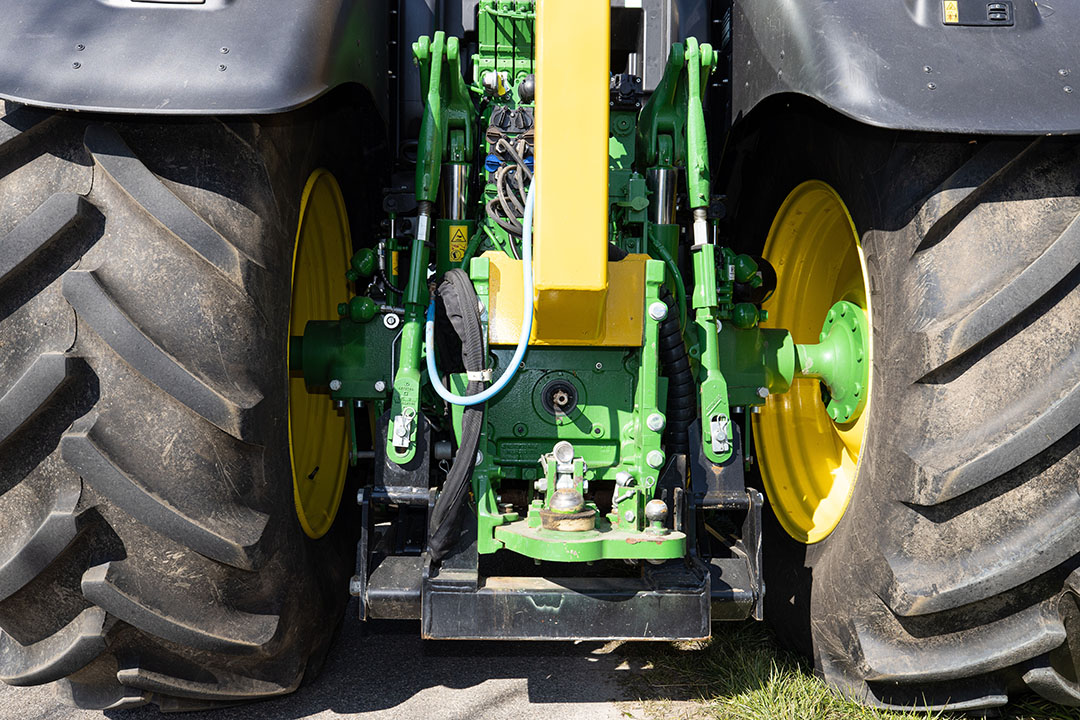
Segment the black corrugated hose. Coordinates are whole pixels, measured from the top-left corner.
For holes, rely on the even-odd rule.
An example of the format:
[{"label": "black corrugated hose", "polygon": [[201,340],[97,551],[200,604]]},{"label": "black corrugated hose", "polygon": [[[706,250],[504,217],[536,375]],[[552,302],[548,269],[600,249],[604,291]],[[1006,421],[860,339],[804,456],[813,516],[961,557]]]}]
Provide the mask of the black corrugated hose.
[{"label": "black corrugated hose", "polygon": [[[484,404],[465,406],[462,419],[462,436],[458,450],[431,515],[429,526],[428,550],[430,559],[434,562],[440,561],[454,545],[459,534],[484,421]],[[444,311],[446,318],[460,342],[461,363],[466,371],[479,371],[484,369],[484,346],[479,311],[479,301],[474,288],[466,272],[456,268],[447,272],[438,289],[437,311]],[[469,381],[465,394],[472,395],[482,391],[485,385],[479,381]]]},{"label": "black corrugated hose", "polygon": [[668,378],[668,393],[666,413],[667,421],[664,440],[668,455],[689,453],[689,428],[696,418],[697,389],[680,326],[679,312],[674,298],[666,286],[661,286],[660,298],[668,307],[667,317],[659,324],[659,358],[663,374]]}]

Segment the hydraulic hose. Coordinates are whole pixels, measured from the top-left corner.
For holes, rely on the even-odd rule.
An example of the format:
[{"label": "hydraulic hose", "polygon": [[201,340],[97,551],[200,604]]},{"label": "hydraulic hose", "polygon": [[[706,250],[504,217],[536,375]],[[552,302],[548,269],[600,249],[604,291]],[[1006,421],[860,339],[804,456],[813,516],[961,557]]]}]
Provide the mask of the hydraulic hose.
[{"label": "hydraulic hose", "polygon": [[668,454],[680,453],[689,454],[689,430],[697,415],[697,388],[691,368],[680,326],[679,316],[674,298],[666,287],[661,287],[660,298],[668,307],[667,317],[660,324],[658,341],[659,358],[663,372],[668,379],[667,422],[665,441]]},{"label": "hydraulic hose", "polygon": [[[465,408],[462,416],[460,445],[431,514],[428,535],[428,553],[432,562],[439,562],[454,546],[459,536],[472,475],[484,423],[484,405],[473,405]],[[478,307],[478,299],[469,276],[463,270],[455,268],[447,273],[438,290],[438,294],[454,332],[460,341],[461,362],[467,373],[483,370],[485,353],[483,335]],[[465,391],[470,394],[481,392],[484,384],[478,380],[471,380]]]},{"label": "hydraulic hose", "polygon": [[532,234],[532,223],[534,214],[536,181],[535,177],[528,191],[524,212],[522,241],[523,295],[523,323],[517,346],[508,366],[494,383],[484,391],[464,396],[458,395],[443,387],[436,365],[434,347],[434,323],[435,307],[433,302],[429,305],[425,325],[426,361],[429,379],[437,394],[448,403],[464,406],[481,404],[498,394],[514,376],[523,359],[531,334],[533,319]]}]

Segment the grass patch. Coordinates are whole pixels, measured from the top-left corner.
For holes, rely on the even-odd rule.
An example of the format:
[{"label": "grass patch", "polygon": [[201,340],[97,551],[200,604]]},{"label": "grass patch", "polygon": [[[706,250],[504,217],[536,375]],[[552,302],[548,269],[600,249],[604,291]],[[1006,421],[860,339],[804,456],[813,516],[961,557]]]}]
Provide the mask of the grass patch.
[{"label": "grass patch", "polygon": [[[641,710],[627,711],[626,716],[669,720],[676,718],[714,718],[718,720],[926,720],[961,716],[927,712],[892,712],[862,706],[840,697],[812,673],[812,668],[800,657],[781,648],[763,623],[747,622],[716,626],[714,637],[708,642],[655,645],[643,643],[627,644],[616,650],[633,670],[625,681],[628,691],[641,703]],[[1021,698],[997,717],[1009,720],[1080,720],[1080,711],[1053,706],[1035,698]]]}]

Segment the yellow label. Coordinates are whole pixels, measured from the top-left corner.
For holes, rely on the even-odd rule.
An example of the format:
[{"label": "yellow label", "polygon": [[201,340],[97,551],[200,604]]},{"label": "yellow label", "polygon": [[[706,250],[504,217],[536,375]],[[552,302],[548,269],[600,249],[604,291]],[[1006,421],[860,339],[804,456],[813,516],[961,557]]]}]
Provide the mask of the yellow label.
[{"label": "yellow label", "polygon": [[391,251],[391,275],[396,278],[399,274],[399,251]]},{"label": "yellow label", "polygon": [[468,245],[468,225],[451,225],[449,228],[449,261],[459,263],[464,259],[466,250]]},{"label": "yellow label", "polygon": [[944,22],[946,24],[959,24],[958,0],[943,0]]}]

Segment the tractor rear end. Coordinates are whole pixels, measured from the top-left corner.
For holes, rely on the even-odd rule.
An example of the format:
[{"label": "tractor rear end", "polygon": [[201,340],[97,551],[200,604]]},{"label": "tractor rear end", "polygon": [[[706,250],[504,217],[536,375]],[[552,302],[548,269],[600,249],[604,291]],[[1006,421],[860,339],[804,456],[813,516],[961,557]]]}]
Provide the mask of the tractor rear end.
[{"label": "tractor rear end", "polygon": [[[708,639],[720,620],[765,619],[839,690],[870,705],[987,710],[1025,688],[1061,704],[1080,705],[1073,645],[1078,614],[1076,453],[1080,381],[1077,273],[1080,156],[1075,135],[1065,40],[1080,26],[1080,10],[958,0],[868,9],[815,0],[804,14],[781,2],[515,0],[287,3],[81,1],[43,14],[5,0],[13,31],[0,48],[0,552],[0,678],[17,685],[51,683],[78,707],[197,709],[288,693],[320,666],[351,593],[363,619],[417,619],[425,639]],[[1005,110],[986,112],[982,80]],[[1054,96],[1028,97],[1037,75]],[[115,70],[126,57],[142,60],[125,78]],[[969,59],[979,55],[993,72],[983,79]],[[1023,56],[1027,74],[1001,70]]]}]

